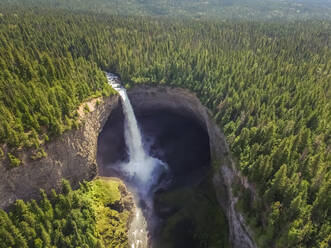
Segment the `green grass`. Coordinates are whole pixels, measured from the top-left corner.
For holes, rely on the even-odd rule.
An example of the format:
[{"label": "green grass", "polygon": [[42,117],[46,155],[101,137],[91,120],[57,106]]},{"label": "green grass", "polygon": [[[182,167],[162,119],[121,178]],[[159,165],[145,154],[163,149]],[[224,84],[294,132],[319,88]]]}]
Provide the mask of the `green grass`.
[{"label": "green grass", "polygon": [[92,186],[92,192],[91,190],[92,195],[91,198],[97,198],[97,199],[105,204],[110,204],[120,200],[121,198],[121,194],[119,190],[119,186],[123,183],[114,179],[100,179],[100,178],[93,181]]},{"label": "green grass", "polygon": [[21,164],[21,160],[13,155],[14,154],[8,153],[8,157],[10,162],[11,167],[17,167]]},{"label": "green grass", "polygon": [[121,211],[112,208],[111,206],[121,205],[122,197],[121,192],[119,188],[124,186],[122,182],[118,180],[114,179],[104,178],[99,178],[89,183],[90,189],[89,191],[83,194],[84,198],[92,200],[92,204],[96,217],[96,227],[97,231],[100,235],[102,240],[105,247],[127,247],[128,245],[127,235],[128,227],[128,223],[130,215],[129,211],[125,209]]}]

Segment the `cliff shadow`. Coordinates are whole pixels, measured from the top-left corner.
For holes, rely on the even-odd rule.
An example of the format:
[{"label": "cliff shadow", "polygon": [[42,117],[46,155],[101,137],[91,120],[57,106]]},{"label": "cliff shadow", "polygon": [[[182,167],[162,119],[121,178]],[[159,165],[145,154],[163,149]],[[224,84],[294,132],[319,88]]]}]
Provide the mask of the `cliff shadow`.
[{"label": "cliff shadow", "polygon": [[[177,108],[154,104],[149,105],[147,100],[143,106],[136,101],[144,101],[143,97],[140,99],[130,96],[143,137],[145,149],[150,155],[167,163],[170,169],[171,177],[171,183],[164,187],[159,188],[154,195],[154,209],[158,224],[150,230],[152,247],[203,247],[217,245],[221,247],[228,243],[228,228],[226,219],[218,203],[211,178],[212,173],[210,143],[208,132],[204,124],[189,110],[185,110],[182,105]],[[97,155],[99,167],[99,174],[103,176],[112,176],[123,177],[114,168],[119,163],[128,160],[128,154],[126,149],[124,133],[124,118],[121,104],[110,115],[98,139],[98,148]]]}]

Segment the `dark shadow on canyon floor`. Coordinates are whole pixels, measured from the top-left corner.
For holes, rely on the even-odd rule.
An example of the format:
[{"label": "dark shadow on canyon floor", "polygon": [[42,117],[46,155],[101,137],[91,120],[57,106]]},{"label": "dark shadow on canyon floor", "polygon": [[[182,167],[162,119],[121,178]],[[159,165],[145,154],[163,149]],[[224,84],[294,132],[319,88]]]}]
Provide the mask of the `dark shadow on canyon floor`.
[{"label": "dark shadow on canyon floor", "polygon": [[[225,216],[218,204],[210,178],[211,174],[209,138],[207,131],[193,118],[163,109],[149,111],[139,111],[140,115],[136,116],[144,138],[145,149],[153,156],[167,163],[171,170],[172,182],[168,188],[155,192],[154,201],[155,212],[160,222],[159,228],[152,233],[153,247],[179,247],[183,248],[206,247],[226,247],[228,230]],[[124,137],[124,118],[121,107],[117,107],[111,114],[99,136],[97,157],[99,166],[99,174],[105,176],[120,176],[112,168],[115,164],[128,159]]]}]

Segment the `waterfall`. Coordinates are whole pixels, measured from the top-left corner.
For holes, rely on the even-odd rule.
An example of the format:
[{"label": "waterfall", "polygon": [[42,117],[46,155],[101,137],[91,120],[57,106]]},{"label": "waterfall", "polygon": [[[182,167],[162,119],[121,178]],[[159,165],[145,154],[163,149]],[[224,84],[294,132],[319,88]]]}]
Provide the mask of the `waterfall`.
[{"label": "waterfall", "polygon": [[[153,192],[151,192],[154,186],[156,186],[160,177],[163,172],[167,171],[167,165],[161,161],[148,155],[144,149],[142,136],[132,107],[125,88],[120,83],[119,78],[115,75],[107,72],[106,76],[109,84],[118,92],[121,97],[125,122],[125,127],[124,131],[125,141],[128,150],[129,160],[127,163],[123,163],[119,165],[119,169],[126,177],[129,182],[134,186],[137,193],[137,197],[144,201],[149,211],[149,215],[153,214],[152,198]],[[129,235],[130,248],[144,248],[148,247],[148,237],[147,224],[141,208],[139,208],[139,199],[135,199],[137,207],[133,220],[130,226]]]},{"label": "waterfall", "polygon": [[118,92],[121,97],[122,102],[125,121],[125,128],[124,130],[125,142],[128,149],[129,161],[128,163],[121,164],[121,169],[127,176],[135,185],[137,187],[140,194],[148,194],[152,186],[156,184],[159,177],[167,168],[166,164],[159,160],[155,158],[148,155],[145,150],[143,146],[143,141],[141,133],[132,107],[125,88],[120,84],[117,76],[111,73],[107,73],[107,78],[110,85]]},{"label": "waterfall", "polygon": [[140,131],[129,99],[124,88],[122,88],[118,90],[118,91],[121,97],[123,105],[124,114],[126,118],[125,139],[126,139],[129,152],[130,156],[130,161],[133,162],[142,161],[146,158],[146,154],[143,148],[142,141],[142,139]]}]

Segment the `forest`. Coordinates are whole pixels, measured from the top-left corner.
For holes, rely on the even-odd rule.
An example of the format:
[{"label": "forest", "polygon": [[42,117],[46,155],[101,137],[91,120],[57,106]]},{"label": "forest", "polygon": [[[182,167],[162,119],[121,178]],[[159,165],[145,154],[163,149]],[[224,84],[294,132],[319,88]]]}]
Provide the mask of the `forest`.
[{"label": "forest", "polygon": [[[64,131],[78,126],[77,114],[76,110],[81,103],[89,97],[100,95],[108,95],[114,92],[107,84],[104,73],[100,71],[96,63],[81,56],[73,57],[70,51],[74,49],[71,43],[56,45],[51,33],[45,33],[48,23],[44,23],[44,30],[37,35],[35,30],[39,28],[40,22],[30,23],[21,23],[20,16],[13,13],[11,21],[6,15],[0,14],[0,51],[1,55],[0,62],[0,124],[0,143],[8,145],[0,149],[0,157],[4,157],[4,151],[8,151],[8,156],[12,167],[17,167],[21,163],[14,153],[23,148],[32,148],[38,151],[37,158],[46,155],[40,146],[45,142],[56,136],[61,135]],[[61,24],[54,19],[48,22],[53,22],[54,27],[58,28]]]},{"label": "forest", "polygon": [[230,0],[132,0],[45,0],[2,0],[2,2],[9,4],[13,7],[20,6],[23,4],[30,8],[31,6],[41,8],[39,7],[49,8],[50,6],[54,8],[80,12],[90,12],[126,16],[147,16],[172,18],[215,19],[227,20],[231,19],[250,20],[290,20],[331,19],[331,2],[327,0]]},{"label": "forest", "polygon": [[10,247],[17,248],[22,248],[33,247],[37,248],[48,247],[79,247],[86,248],[93,247],[97,248],[110,247],[114,247],[123,248],[128,246],[127,234],[127,221],[131,212],[127,209],[120,210],[110,206],[114,205],[121,200],[121,194],[120,187],[124,187],[119,182],[110,180],[98,179],[91,182],[84,182],[80,185],[80,189],[73,191],[68,181],[64,180],[62,183],[62,191],[57,193],[53,190],[49,196],[41,189],[39,202],[32,200],[28,202],[17,200],[8,213],[0,209],[0,248],[6,248]]},{"label": "forest", "polygon": [[[214,119],[224,132],[240,171],[245,175],[253,186],[253,190],[244,189],[234,183],[233,188],[241,198],[236,208],[244,213],[256,235],[255,240],[260,247],[331,247],[331,77],[331,21],[305,21],[279,22],[161,19],[150,17],[122,17],[103,14],[73,13],[66,10],[34,9],[16,8],[0,12],[0,129],[0,159],[9,158],[13,166],[20,166],[19,149],[31,147],[36,150],[41,144],[71,128],[76,128],[75,110],[80,103],[89,97],[113,94],[113,90],[107,85],[103,70],[119,73],[128,88],[138,84],[159,85],[187,88],[196,94],[204,105],[210,109]],[[57,242],[54,236],[31,240],[24,237],[42,237],[52,218],[58,219],[59,232],[64,231],[66,221],[75,221],[80,231],[87,224],[93,238],[93,219],[87,223],[73,213],[72,220],[62,220],[61,214],[48,216],[47,210],[52,205],[56,214],[56,200],[49,204],[44,194],[40,203],[17,202],[11,215],[1,212],[0,236],[15,247],[13,242],[6,231],[10,227],[23,244],[33,242],[36,247],[44,242]],[[45,217],[30,222],[15,214],[26,209],[34,213],[41,208]],[[17,230],[20,221],[25,221],[27,230]],[[88,207],[83,214],[92,214]],[[92,238],[80,242],[94,242]],[[31,236],[27,232],[36,233]]]}]

